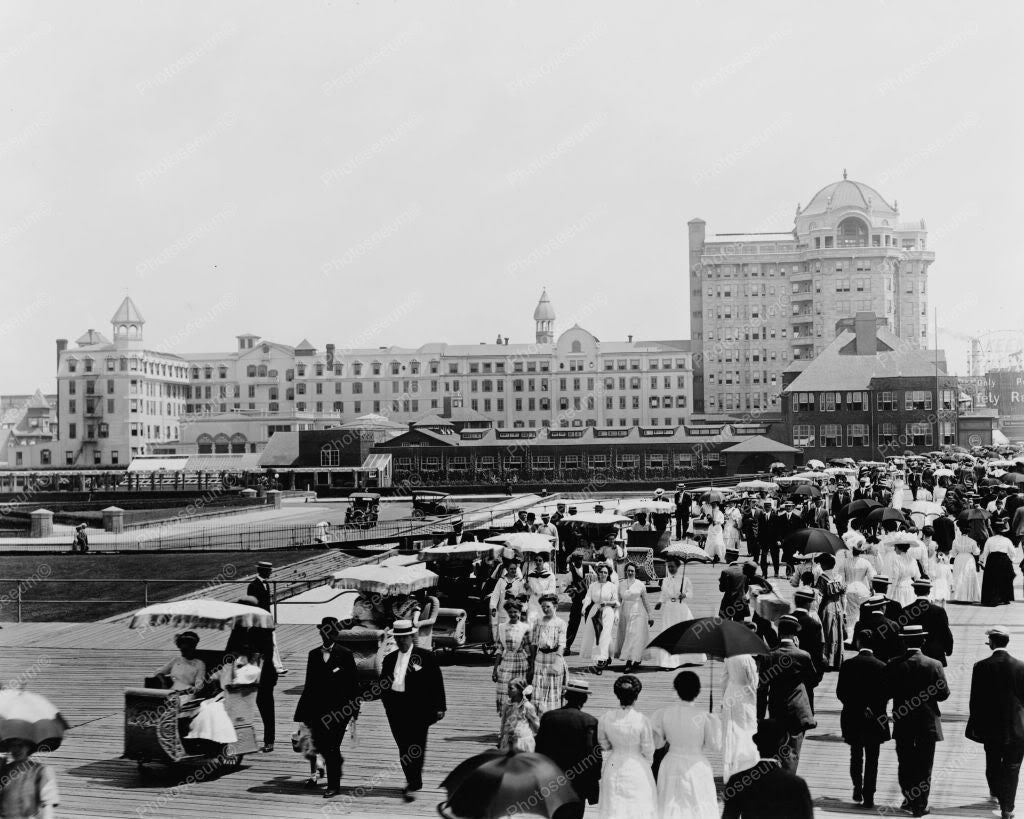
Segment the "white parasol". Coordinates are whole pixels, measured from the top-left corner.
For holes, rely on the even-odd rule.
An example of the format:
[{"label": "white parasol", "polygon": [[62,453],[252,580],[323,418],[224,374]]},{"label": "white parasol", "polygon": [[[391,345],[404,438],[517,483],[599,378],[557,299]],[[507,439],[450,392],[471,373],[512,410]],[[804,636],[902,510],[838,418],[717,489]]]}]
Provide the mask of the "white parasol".
[{"label": "white parasol", "polygon": [[30,692],[14,689],[0,690],[0,742],[18,739],[33,743],[41,751],[52,751],[60,746],[65,732],[69,726],[55,706],[42,696]]},{"label": "white parasol", "polygon": [[667,501],[661,501],[650,499],[627,499],[620,503],[616,510],[616,514],[627,515],[634,515],[639,512],[644,512],[649,514],[656,513],[669,513],[673,512],[675,508],[674,504]]},{"label": "white parasol", "polygon": [[196,598],[155,604],[141,609],[134,614],[129,625],[130,629],[165,625],[177,628],[203,628],[225,630],[240,626],[274,629],[274,619],[271,613],[258,607],[206,598]]},{"label": "white parasol", "polygon": [[365,565],[349,567],[334,573],[331,579],[331,586],[336,589],[354,589],[364,592],[385,595],[395,595],[408,594],[437,586],[439,576],[420,564],[412,566],[400,567],[384,567],[377,565]]},{"label": "white parasol", "polygon": [[563,519],[568,522],[577,522],[592,525],[615,525],[631,523],[631,519],[624,516],[607,512],[584,512]]},{"label": "white parasol", "polygon": [[522,553],[539,554],[549,553],[553,548],[553,539],[544,533],[516,532],[496,535],[486,539],[485,543],[494,544],[499,544],[506,546]]},{"label": "white parasol", "polygon": [[736,490],[745,491],[777,491],[779,487],[778,483],[755,479],[748,481],[740,482],[735,487]]},{"label": "white parasol", "polygon": [[486,557],[495,558],[500,554],[501,548],[498,544],[472,541],[453,545],[439,545],[422,549],[419,553],[419,561],[471,560],[477,557]]}]

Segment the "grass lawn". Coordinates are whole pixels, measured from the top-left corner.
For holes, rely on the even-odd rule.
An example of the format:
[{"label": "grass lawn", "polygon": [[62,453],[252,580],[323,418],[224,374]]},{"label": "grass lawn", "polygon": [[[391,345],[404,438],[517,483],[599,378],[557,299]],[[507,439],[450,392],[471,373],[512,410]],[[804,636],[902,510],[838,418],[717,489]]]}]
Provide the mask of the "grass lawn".
[{"label": "grass lawn", "polygon": [[[257,560],[270,560],[280,567],[323,553],[322,549],[245,552],[147,553],[137,554],[0,556],[0,578],[22,580],[22,619],[27,622],[87,622],[143,607],[145,590],[142,583],[118,578],[172,581],[147,584],[149,603],[170,599],[214,584],[251,579]],[[0,579],[0,621],[14,622],[18,620],[18,583]],[[246,582],[238,582],[238,596],[243,596]],[[98,582],[79,582],[75,580],[94,580]]]}]

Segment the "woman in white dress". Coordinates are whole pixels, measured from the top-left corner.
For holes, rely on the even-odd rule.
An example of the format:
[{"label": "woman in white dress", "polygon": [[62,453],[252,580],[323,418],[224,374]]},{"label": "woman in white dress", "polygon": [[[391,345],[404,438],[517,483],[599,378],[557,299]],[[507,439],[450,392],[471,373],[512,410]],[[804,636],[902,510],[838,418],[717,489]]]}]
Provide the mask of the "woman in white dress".
[{"label": "woman in white dress", "polygon": [[619,582],[618,591],[620,605],[618,625],[615,643],[615,652],[618,659],[625,661],[625,673],[630,673],[640,666],[645,650],[650,639],[650,628],[653,624],[652,610],[647,596],[645,583],[637,579],[636,565],[629,563],[625,567],[625,577]]},{"label": "woman in white dress", "polygon": [[540,598],[545,595],[557,594],[557,580],[543,554],[539,553],[534,556],[534,562],[526,579],[527,590],[529,595],[528,612],[528,621],[532,626],[541,616]]},{"label": "woman in white dress", "polygon": [[[753,655],[737,655],[724,659],[724,693],[721,707],[723,781],[727,781],[732,775],[755,765],[760,757],[753,737],[758,728],[757,713],[757,690],[759,682],[759,671]],[[755,624],[748,621],[747,626],[756,632]]]},{"label": "woman in white dress", "polygon": [[651,767],[654,749],[654,737],[650,721],[633,707],[643,686],[634,675],[623,675],[616,680],[613,689],[621,707],[602,714],[598,722],[598,740],[603,755],[598,814],[599,819],[659,819],[656,786]]},{"label": "woman in white dress", "polygon": [[583,617],[585,623],[581,651],[582,656],[589,655],[595,664],[594,672],[600,674],[610,663],[612,644],[615,633],[619,603],[617,586],[610,581],[611,568],[604,564],[599,564],[596,569],[598,580],[589,585]]},{"label": "woman in white dress", "polygon": [[842,578],[846,585],[846,634],[847,642],[851,638],[854,628],[854,624],[858,622],[860,607],[872,594],[871,583],[876,573],[875,569],[871,562],[863,556],[862,549],[867,545],[862,536],[859,541],[852,539],[847,543],[854,542],[850,555],[842,564]]},{"label": "woman in white dress", "polygon": [[726,549],[738,549],[742,519],[742,513],[731,503],[726,505],[723,515],[723,537]]},{"label": "woman in white dress", "polygon": [[890,597],[904,607],[910,606],[917,598],[912,585],[914,580],[921,579],[921,569],[917,560],[907,552],[911,545],[905,540],[896,542],[893,553],[888,560],[888,575],[892,583]]},{"label": "woman in white dress", "polygon": [[718,750],[721,727],[718,717],[694,706],[693,702],[700,692],[701,684],[696,674],[690,671],[682,671],[675,677],[674,686],[681,703],[658,710],[652,717],[651,722],[656,746],[661,747],[668,743],[668,751],[661,763],[657,781],[659,819],[717,819],[719,812],[713,771],[706,755]]},{"label": "woman in white dress", "polygon": [[712,502],[710,506],[709,521],[705,546],[705,550],[713,564],[725,560],[725,548],[724,529],[725,517],[717,502]]},{"label": "woman in white dress", "polygon": [[[679,557],[670,555],[666,559],[666,575],[662,580],[659,606],[661,611],[661,632],[677,623],[693,619],[689,606],[685,601],[692,595],[692,582],[679,571],[681,563]],[[645,658],[665,670],[672,670],[687,664],[704,664],[707,657],[703,654],[670,654],[662,648],[648,649]]]},{"label": "woman in white dress", "polygon": [[953,542],[951,550],[953,557],[952,583],[950,599],[956,602],[977,603],[981,598],[981,580],[978,572],[976,559],[980,554],[980,549],[977,543],[962,530],[958,528],[958,533]]}]

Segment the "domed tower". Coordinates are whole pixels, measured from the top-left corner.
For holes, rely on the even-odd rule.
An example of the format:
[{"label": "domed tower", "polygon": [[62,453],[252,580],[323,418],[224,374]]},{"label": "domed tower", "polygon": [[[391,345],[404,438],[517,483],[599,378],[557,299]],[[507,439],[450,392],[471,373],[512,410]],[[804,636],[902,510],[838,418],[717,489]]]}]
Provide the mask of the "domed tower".
[{"label": "domed tower", "polygon": [[126,296],[117,310],[111,321],[113,329],[113,339],[115,344],[128,343],[141,343],[143,339],[143,326],[145,322],[140,312],[132,300]]},{"label": "domed tower", "polygon": [[536,324],[536,342],[539,344],[554,343],[554,329],[555,313],[545,289],[543,291],[533,316]]}]

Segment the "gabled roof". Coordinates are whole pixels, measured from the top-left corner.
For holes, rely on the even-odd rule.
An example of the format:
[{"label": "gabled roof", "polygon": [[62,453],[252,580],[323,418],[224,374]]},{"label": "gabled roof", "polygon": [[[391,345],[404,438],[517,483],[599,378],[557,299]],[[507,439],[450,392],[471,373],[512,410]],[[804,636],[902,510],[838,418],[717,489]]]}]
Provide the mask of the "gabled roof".
[{"label": "gabled roof", "polygon": [[759,453],[782,454],[799,453],[799,449],[763,436],[759,435],[747,439],[723,450],[723,452],[740,454],[747,453]]},{"label": "gabled roof", "polygon": [[41,390],[37,389],[34,394],[28,402],[26,406],[30,409],[35,408],[49,408],[50,404],[42,393]]},{"label": "gabled roof", "polygon": [[300,342],[294,349],[297,351],[315,351],[316,348],[304,337]]},{"label": "gabled roof", "polygon": [[448,428],[453,426],[451,421],[442,418],[436,414],[429,414],[413,422],[414,428],[427,427],[443,427]]},{"label": "gabled roof", "polygon": [[455,406],[450,409],[444,418],[452,422],[458,423],[484,421],[491,422],[491,419],[479,412],[468,407],[462,406]]},{"label": "gabled roof", "polygon": [[259,458],[259,467],[291,466],[297,463],[299,456],[299,432],[275,432],[270,438]]},{"label": "gabled roof", "polygon": [[119,307],[111,320],[111,324],[128,323],[134,323],[139,324],[144,323],[144,319],[136,306],[130,297],[126,296]]}]

